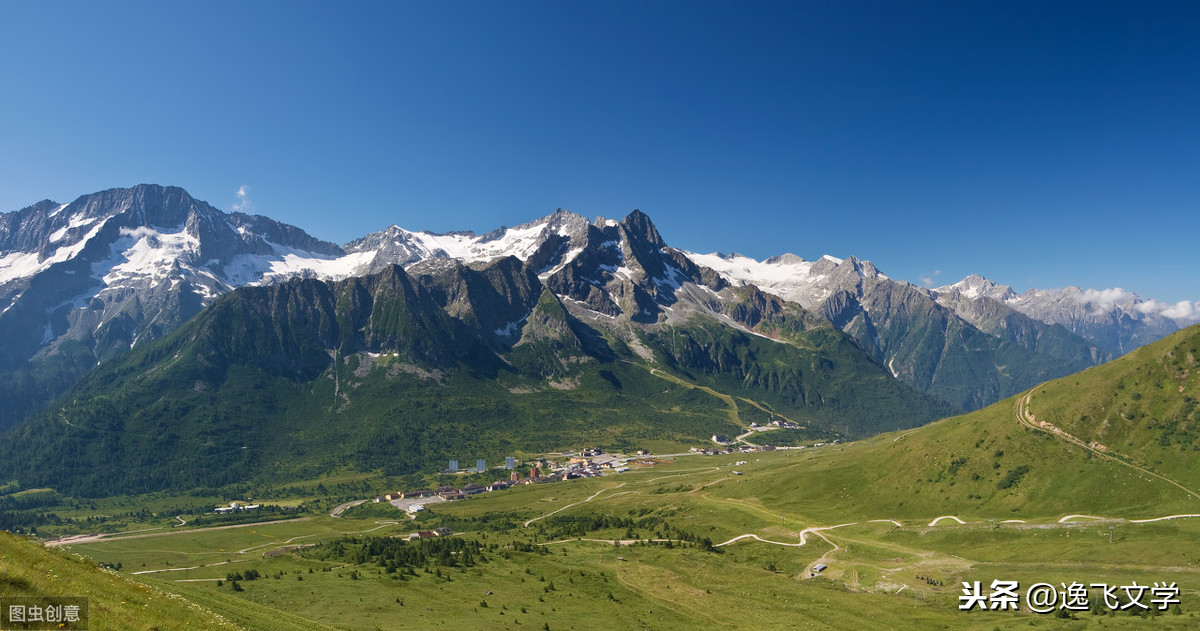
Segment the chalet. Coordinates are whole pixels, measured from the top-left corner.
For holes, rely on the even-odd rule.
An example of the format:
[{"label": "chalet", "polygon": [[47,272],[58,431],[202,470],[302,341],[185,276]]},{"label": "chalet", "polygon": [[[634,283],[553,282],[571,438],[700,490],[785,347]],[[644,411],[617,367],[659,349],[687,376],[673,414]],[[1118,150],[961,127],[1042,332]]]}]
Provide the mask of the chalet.
[{"label": "chalet", "polygon": [[425,530],[421,530],[423,531],[418,531],[418,538],[423,539],[428,539],[433,538],[437,536],[433,531]]},{"label": "chalet", "polygon": [[487,490],[484,486],[476,483],[469,483],[462,488],[461,493],[467,495],[472,495],[476,494],[481,493]]},{"label": "chalet", "polygon": [[406,499],[413,498],[419,498],[432,496],[435,493],[431,490],[427,489],[420,489],[418,490],[403,492],[402,497]]},{"label": "chalet", "polygon": [[434,533],[440,537],[452,536],[452,530],[447,527],[440,527],[435,529]]},{"label": "chalet", "polygon": [[506,490],[509,486],[509,482],[504,480],[497,480],[487,487],[489,491]]},{"label": "chalet", "polygon": [[456,500],[465,498],[466,496],[463,492],[456,489],[451,488],[447,490],[441,490],[436,494],[446,500]]},{"label": "chalet", "polygon": [[711,438],[712,442],[720,444],[727,444],[730,442],[730,438],[726,435],[722,434],[714,434]]}]

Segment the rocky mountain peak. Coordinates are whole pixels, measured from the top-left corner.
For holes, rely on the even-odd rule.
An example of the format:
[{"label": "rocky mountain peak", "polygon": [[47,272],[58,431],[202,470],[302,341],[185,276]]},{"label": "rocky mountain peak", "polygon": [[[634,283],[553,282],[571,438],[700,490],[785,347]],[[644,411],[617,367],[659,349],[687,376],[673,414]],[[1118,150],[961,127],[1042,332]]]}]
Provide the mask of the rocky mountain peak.
[{"label": "rocky mountain peak", "polygon": [[624,230],[635,240],[643,243],[647,246],[657,250],[662,248],[666,245],[649,216],[636,208],[624,218],[620,223]]},{"label": "rocky mountain peak", "polygon": [[958,283],[938,288],[934,291],[940,293],[957,292],[969,299],[984,297],[1005,302],[1015,299],[1016,295],[1009,286],[1000,285],[978,274],[970,274]]}]

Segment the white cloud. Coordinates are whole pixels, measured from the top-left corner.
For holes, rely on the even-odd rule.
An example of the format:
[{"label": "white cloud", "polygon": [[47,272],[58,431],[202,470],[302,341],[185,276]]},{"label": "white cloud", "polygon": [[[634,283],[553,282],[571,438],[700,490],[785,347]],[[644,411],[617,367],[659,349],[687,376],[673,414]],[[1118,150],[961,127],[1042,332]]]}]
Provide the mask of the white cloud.
[{"label": "white cloud", "polygon": [[928,288],[933,288],[935,281],[934,279],[941,274],[941,270],[935,270],[931,276],[923,275],[920,276],[919,279],[924,286]]},{"label": "white cloud", "polygon": [[253,210],[253,205],[248,197],[249,187],[246,185],[241,185],[235,194],[237,201],[230,207],[233,211],[238,212],[251,213]]},{"label": "white cloud", "polygon": [[1183,322],[1193,322],[1200,321],[1200,302],[1182,301],[1173,304],[1159,301],[1154,299],[1142,300],[1135,294],[1120,288],[1112,288],[1100,290],[1090,289],[1081,291],[1075,296],[1079,303],[1091,303],[1100,310],[1110,310],[1119,305],[1123,308],[1135,310],[1144,315],[1155,315]]},{"label": "white cloud", "polygon": [[1137,305],[1137,310],[1144,314],[1155,314],[1176,320],[1191,321],[1200,320],[1200,302],[1196,303],[1184,300],[1173,304],[1161,302],[1152,299]]},{"label": "white cloud", "polygon": [[1092,289],[1083,290],[1077,296],[1078,302],[1083,303],[1090,302],[1104,310],[1109,310],[1119,304],[1123,305],[1138,300],[1138,295],[1118,287],[1116,288],[1104,289],[1100,290]]}]

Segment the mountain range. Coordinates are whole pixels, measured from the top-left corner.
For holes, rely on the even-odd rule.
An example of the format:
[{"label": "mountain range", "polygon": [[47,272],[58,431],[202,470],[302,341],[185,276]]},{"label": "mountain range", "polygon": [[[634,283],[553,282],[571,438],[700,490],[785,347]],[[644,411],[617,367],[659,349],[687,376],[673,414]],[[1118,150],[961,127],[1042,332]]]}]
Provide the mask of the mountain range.
[{"label": "mountain range", "polygon": [[[758,413],[796,417],[811,430],[852,437],[919,424],[958,410],[975,409],[1047,380],[1081,370],[1178,328],[1181,323],[1143,308],[1137,297],[1101,304],[1082,290],[1033,291],[1020,295],[975,275],[947,288],[927,289],[889,278],[868,261],[825,257],[813,263],[788,254],[760,262],[739,255],[697,254],[669,247],[645,213],[595,221],[561,210],[526,224],[482,234],[416,232],[393,226],[338,247],[266,217],[221,212],[179,188],[143,185],[86,195],[68,204],[45,201],[0,217],[0,396],[0,427],[13,427],[43,412],[11,436],[40,445],[47,471],[72,472],[133,441],[138,459],[154,449],[186,459],[245,452],[224,477],[176,479],[176,483],[215,484],[264,468],[279,435],[352,445],[342,451],[314,448],[312,460],[346,458],[362,463],[383,462],[378,445],[408,445],[406,470],[446,453],[448,445],[430,449],[430,426],[455,427],[466,442],[476,440],[470,423],[493,423],[494,433],[539,412],[546,422],[525,431],[547,447],[583,435],[640,438],[661,432],[681,438],[738,430],[737,421]],[[150,489],[165,473],[153,457],[143,463],[124,461],[129,485]],[[77,432],[105,438],[85,448],[50,436],[72,422]],[[436,404],[447,388],[461,395],[460,409],[477,411],[468,419]],[[365,418],[358,433],[337,425],[349,409]],[[271,395],[247,417],[248,386]],[[658,387],[671,406],[643,400]],[[379,403],[400,393],[409,403],[399,407]],[[616,418],[634,409],[648,422]],[[229,441],[231,424],[246,441]]]}]

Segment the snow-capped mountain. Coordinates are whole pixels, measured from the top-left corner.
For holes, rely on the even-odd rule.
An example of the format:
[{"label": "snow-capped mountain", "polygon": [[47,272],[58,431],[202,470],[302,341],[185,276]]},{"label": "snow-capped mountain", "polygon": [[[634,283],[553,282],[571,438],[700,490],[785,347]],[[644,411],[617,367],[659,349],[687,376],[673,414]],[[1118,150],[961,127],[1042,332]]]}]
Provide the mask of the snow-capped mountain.
[{"label": "snow-capped mountain", "polygon": [[170,332],[217,297],[246,282],[263,280],[262,276],[242,275],[250,260],[257,269],[267,269],[297,255],[315,259],[340,257],[344,254],[338,246],[315,239],[297,228],[262,217],[220,211],[176,188],[144,185],[128,189],[114,189],[81,197],[67,204],[44,201],[16,212],[0,215],[0,384],[0,392],[9,403],[0,412],[0,426],[11,424],[64,389],[102,360]]},{"label": "snow-capped mountain", "polygon": [[[68,204],[45,201],[0,217],[0,396],[12,403],[0,411],[0,427],[14,424],[54,397],[100,362],[169,333],[224,294],[242,286],[271,285],[302,277],[334,281],[380,272],[396,265],[424,274],[437,274],[440,265],[480,265],[512,256],[582,314],[614,317],[628,310],[639,318],[652,320],[687,278],[702,276],[693,263],[679,255],[670,255],[647,217],[636,212],[622,223],[601,218],[594,222],[563,210],[529,223],[482,234],[414,232],[395,226],[339,247],[269,218],[221,211],[175,187],[144,185],[83,196]],[[498,323],[496,330],[519,336],[521,316]],[[504,311],[481,315],[486,320]]]},{"label": "snow-capped mountain", "polygon": [[350,242],[333,253],[278,248],[274,256],[243,255],[225,269],[226,276],[235,286],[267,284],[297,277],[304,277],[337,280],[374,273],[392,265],[409,266],[430,259],[455,259],[468,263],[482,263],[511,255],[523,261],[534,255],[547,241],[556,240],[568,241],[583,234],[590,222],[581,216],[560,209],[547,217],[511,228],[503,227],[481,235],[468,231],[445,233],[410,231],[395,225]]},{"label": "snow-capped mountain", "polygon": [[750,285],[818,311],[849,335],[898,378],[965,409],[973,409],[1017,392],[1042,381],[1079,370],[1110,358],[1110,354],[1096,348],[1064,329],[1035,320],[1000,302],[987,297],[987,289],[977,285],[953,295],[961,304],[949,300],[950,296],[890,278],[870,262],[851,257],[844,260],[827,255],[812,263],[790,253],[760,261],[740,255],[690,253],[686,255],[699,264],[712,268],[733,284]]},{"label": "snow-capped mountain", "polygon": [[1175,331],[1200,321],[1200,307],[1186,301],[1175,304],[1166,304],[1117,288],[1099,290],[1070,287],[1059,289],[1032,289],[1018,295],[1010,287],[998,284],[978,275],[971,275],[957,283],[937,288],[940,302],[949,302],[961,297],[972,301],[981,298],[993,299],[1039,321],[1059,325],[1113,353],[1123,354],[1143,345],[1157,340]]},{"label": "snow-capped mountain", "polygon": [[[512,305],[511,295],[546,287],[572,316],[608,331],[637,350],[642,341],[625,323],[636,323],[647,334],[703,316],[750,334],[782,309],[777,298],[797,304],[796,322],[823,318],[852,337],[867,354],[895,377],[964,409],[976,408],[1041,381],[1089,366],[1178,328],[1163,305],[1133,297],[1068,289],[1018,295],[977,275],[934,291],[890,278],[866,260],[826,256],[811,262],[790,254],[759,261],[741,255],[695,254],[668,247],[648,217],[636,210],[621,221],[587,218],[561,209],[534,221],[481,234],[471,232],[433,233],[393,226],[341,246],[316,239],[299,229],[264,217],[222,212],[174,187],[143,185],[86,195],[68,204],[45,201],[0,217],[0,396],[19,403],[0,410],[0,427],[16,422],[61,392],[100,361],[167,334],[222,295],[240,287],[274,285],[298,278],[338,281],[377,274],[398,266],[417,278],[438,278],[449,314],[470,311],[475,322],[508,341],[521,339],[528,315],[503,306],[481,310],[480,287],[458,277],[463,266],[489,266],[508,278],[492,289]],[[510,256],[518,268],[494,265]]]}]

